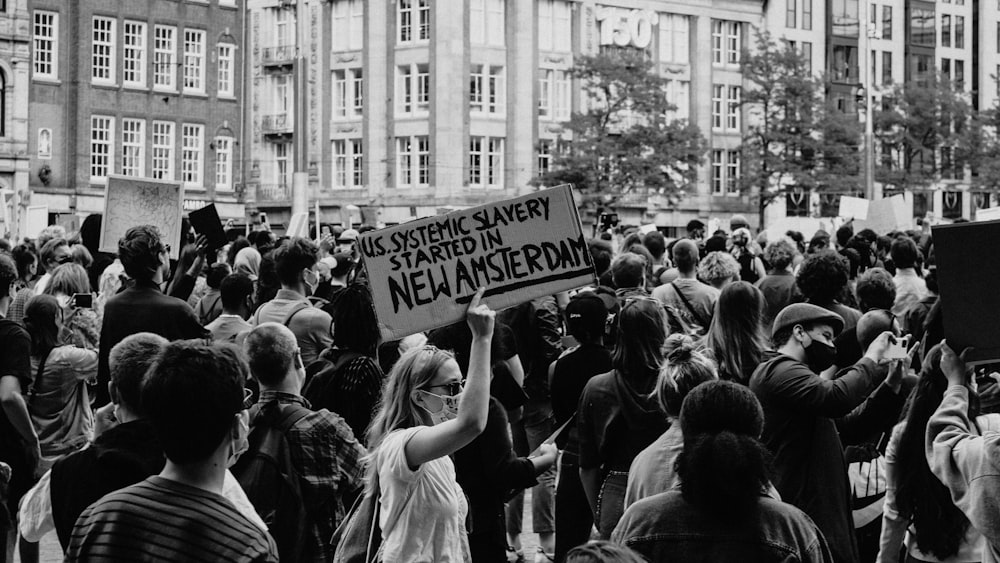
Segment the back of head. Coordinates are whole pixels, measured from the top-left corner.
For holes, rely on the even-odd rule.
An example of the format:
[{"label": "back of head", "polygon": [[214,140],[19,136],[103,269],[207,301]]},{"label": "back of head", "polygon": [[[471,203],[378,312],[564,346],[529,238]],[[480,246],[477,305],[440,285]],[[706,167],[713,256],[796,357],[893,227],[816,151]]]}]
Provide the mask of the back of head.
[{"label": "back of head", "polygon": [[290,286],[298,283],[300,273],[305,269],[312,268],[318,260],[318,247],[308,239],[296,237],[284,241],[275,249],[273,254],[277,276],[280,284]]},{"label": "back of head", "polygon": [[178,465],[206,461],[219,447],[230,432],[236,414],[243,410],[244,390],[248,368],[246,361],[239,350],[231,345],[218,343],[206,344],[201,341],[178,341],[167,344],[146,375],[141,388],[141,406],[150,421],[168,459]]},{"label": "back of head", "polygon": [[846,259],[834,250],[823,250],[809,256],[801,266],[797,278],[797,285],[806,299],[810,302],[825,304],[834,301],[848,283],[849,266]]},{"label": "back of head", "polygon": [[219,288],[222,305],[225,310],[232,311],[236,310],[245,303],[247,298],[253,295],[254,287],[253,282],[250,277],[243,273],[234,273],[226,276],[221,282]]},{"label": "back of head", "polygon": [[784,270],[790,266],[798,252],[795,246],[787,240],[783,239],[779,239],[767,245],[764,254],[764,258],[774,271],[780,271]]},{"label": "back of head", "polygon": [[700,257],[698,245],[694,241],[687,239],[683,239],[674,244],[672,252],[674,264],[680,272],[687,274],[693,273],[697,267]]},{"label": "back of head", "polygon": [[590,292],[578,294],[571,299],[565,309],[567,332],[581,342],[594,342],[604,334],[608,316],[608,309],[603,300],[595,294]]},{"label": "back of head", "polygon": [[30,273],[30,266],[38,262],[38,257],[32,245],[26,243],[22,243],[14,247],[11,252],[12,259],[14,259],[19,276],[27,277]]},{"label": "back of head", "polygon": [[668,332],[668,327],[664,310],[660,302],[651,298],[634,298],[625,302],[617,316],[617,341],[612,356],[613,365],[627,377],[638,378],[654,375],[658,372],[663,359],[664,345]]},{"label": "back of head", "polygon": [[868,228],[863,229],[856,234],[856,237],[860,238],[866,242],[870,245],[876,243],[878,236],[872,229]]},{"label": "back of head", "polygon": [[683,497],[687,502],[721,520],[736,520],[747,517],[770,482],[771,468],[770,456],[758,439],[763,429],[764,419],[762,408],[752,391],[742,385],[725,381],[711,381],[694,388],[685,399],[681,411],[680,420],[684,441],[684,449],[677,462]]},{"label": "back of head", "polygon": [[109,354],[109,360],[110,380],[115,390],[113,397],[116,403],[122,404],[133,413],[139,416],[143,416],[140,398],[141,385],[149,368],[169,341],[159,335],[145,332],[131,335],[125,338],[113,347]]},{"label": "back of head", "polygon": [[61,294],[71,296],[76,293],[90,293],[91,291],[89,278],[84,267],[76,263],[67,263],[61,265],[54,269],[49,283],[45,288],[44,293],[51,295]]},{"label": "back of head", "polygon": [[[250,241],[247,237],[239,236],[230,243],[227,253],[227,261],[231,266],[235,267],[235,260],[240,250],[252,246]],[[251,235],[255,235],[255,232],[252,232]]]},{"label": "back of head", "polygon": [[11,286],[18,277],[18,269],[13,259],[8,255],[4,253],[0,253],[0,300],[9,297]]},{"label": "back of head", "polygon": [[216,289],[220,289],[221,285],[223,279],[232,273],[231,267],[227,263],[222,262],[211,265],[206,276],[206,283],[209,288]]},{"label": "back of head", "polygon": [[238,251],[235,256],[233,266],[234,271],[243,273],[247,275],[252,279],[256,279],[260,272],[260,268],[262,261],[261,253],[254,247],[247,246]]},{"label": "back of head", "polygon": [[857,340],[862,350],[866,350],[877,337],[882,333],[887,331],[897,333],[894,326],[894,318],[888,310],[876,309],[867,312],[860,317],[856,326]]},{"label": "back of head", "polygon": [[67,234],[65,228],[60,225],[49,225],[43,229],[39,234],[36,241],[39,250],[45,246],[50,240],[57,239],[67,239]]},{"label": "back of head", "polygon": [[80,228],[79,233],[82,244],[90,251],[92,255],[96,255],[99,251],[100,240],[102,220],[102,214],[90,214],[82,222]]},{"label": "back of head", "polygon": [[332,316],[334,329],[333,339],[334,345],[339,348],[374,357],[381,336],[373,301],[368,287],[363,284],[352,284],[337,295]]},{"label": "back of head", "polygon": [[639,554],[625,546],[603,540],[601,541],[592,541],[574,548],[566,554],[565,563],[645,563],[645,559]]},{"label": "back of head", "polygon": [[715,363],[697,348],[694,340],[688,336],[680,334],[671,334],[667,341],[668,352],[659,374],[656,389],[657,397],[665,412],[673,418],[680,415],[682,403],[689,392],[700,384],[718,379],[718,375]]},{"label": "back of head", "polygon": [[862,273],[858,278],[856,285],[856,293],[863,311],[874,309],[891,309],[895,301],[896,295],[896,288],[891,275],[884,268],[871,268]]},{"label": "back of head", "polygon": [[895,239],[892,243],[890,253],[894,264],[897,268],[911,268],[915,267],[919,259],[917,246],[910,238],[902,236]]},{"label": "back of head", "polygon": [[700,263],[698,269],[698,276],[705,282],[711,284],[718,284],[727,280],[738,280],[740,272],[740,266],[736,259],[730,254],[723,251],[711,252]]},{"label": "back of head", "polygon": [[631,252],[625,252],[616,257],[611,266],[612,278],[614,283],[617,288],[627,288],[642,287],[644,279],[647,263],[645,259],[638,254]]},{"label": "back of head", "polygon": [[75,244],[71,246],[71,254],[73,262],[85,268],[89,268],[93,263],[93,256],[89,250],[82,244]]},{"label": "back of head", "polygon": [[666,241],[664,235],[657,229],[646,234],[643,238],[642,242],[645,247],[653,257],[657,261],[661,260],[664,254],[666,246]]},{"label": "back of head", "polygon": [[846,246],[848,242],[854,234],[852,225],[844,225],[837,229],[836,233],[836,237],[838,245],[842,247]]},{"label": "back of head", "polygon": [[331,269],[331,275],[336,278],[343,278],[348,275],[355,266],[355,262],[353,256],[349,253],[337,253],[333,255],[333,259],[335,259],[336,263]]},{"label": "back of head", "polygon": [[261,323],[247,335],[244,346],[252,376],[263,386],[272,387],[281,384],[294,367],[299,350],[295,335],[285,326],[279,323]]},{"label": "back of head", "polygon": [[592,239],[588,241],[588,247],[594,262],[596,272],[598,276],[602,275],[610,269],[613,253],[611,245],[604,240]]},{"label": "back of head", "polygon": [[153,225],[143,225],[130,228],[118,242],[118,254],[126,274],[138,281],[150,281],[162,266],[161,257],[164,247],[159,230]]},{"label": "back of head", "polygon": [[706,342],[719,362],[719,370],[722,378],[748,384],[748,377],[747,373],[758,365],[767,346],[767,340],[764,327],[764,314],[766,302],[762,291],[752,284],[741,281],[730,284],[723,289],[719,297]]},{"label": "back of head", "polygon": [[33,296],[28,300],[24,310],[23,323],[31,337],[32,345],[32,355],[44,358],[58,343],[58,327],[56,323],[57,316],[61,317],[62,311],[57,299],[50,295],[44,295]]}]

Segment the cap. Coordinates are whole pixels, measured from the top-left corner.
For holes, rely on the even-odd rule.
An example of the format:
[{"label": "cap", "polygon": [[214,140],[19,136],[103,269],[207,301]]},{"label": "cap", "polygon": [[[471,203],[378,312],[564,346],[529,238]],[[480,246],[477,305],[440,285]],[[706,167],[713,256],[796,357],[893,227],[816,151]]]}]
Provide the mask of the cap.
[{"label": "cap", "polygon": [[331,270],[337,267],[338,261],[337,259],[331,256],[326,257],[321,259],[319,263],[324,265]]},{"label": "cap", "polygon": [[733,215],[730,221],[730,227],[732,231],[740,227],[745,227],[749,228],[749,223],[745,216],[737,214]]},{"label": "cap", "polygon": [[335,277],[341,277],[347,274],[354,265],[354,261],[353,256],[349,253],[340,252],[333,255],[332,258],[335,262],[335,265],[331,267],[331,275]]},{"label": "cap", "polygon": [[337,239],[337,242],[352,242],[356,241],[359,235],[358,231],[354,229],[347,229],[340,234]]},{"label": "cap", "polygon": [[607,319],[609,311],[603,299],[593,292],[579,293],[571,298],[565,309],[568,330],[569,334],[592,333],[601,334]]},{"label": "cap", "polygon": [[800,324],[821,322],[830,325],[834,330],[834,334],[839,334],[845,325],[841,316],[821,307],[806,303],[796,303],[787,306],[779,312],[774,321],[772,332],[772,337],[784,329]]}]

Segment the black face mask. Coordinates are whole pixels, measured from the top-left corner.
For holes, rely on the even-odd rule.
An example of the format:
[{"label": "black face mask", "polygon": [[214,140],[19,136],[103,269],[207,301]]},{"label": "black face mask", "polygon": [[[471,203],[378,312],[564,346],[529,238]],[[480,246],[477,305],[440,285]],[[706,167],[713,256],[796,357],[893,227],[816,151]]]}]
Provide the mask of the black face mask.
[{"label": "black face mask", "polygon": [[819,374],[835,364],[837,351],[834,345],[827,344],[811,337],[811,343],[804,347],[806,358],[806,364],[813,372]]}]

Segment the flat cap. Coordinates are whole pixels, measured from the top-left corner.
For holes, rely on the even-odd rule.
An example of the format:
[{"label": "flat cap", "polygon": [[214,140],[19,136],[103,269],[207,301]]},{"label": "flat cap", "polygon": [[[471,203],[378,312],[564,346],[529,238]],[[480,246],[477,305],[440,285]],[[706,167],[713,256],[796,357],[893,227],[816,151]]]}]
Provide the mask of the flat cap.
[{"label": "flat cap", "polygon": [[772,337],[784,329],[800,324],[817,323],[827,324],[833,328],[836,335],[843,331],[844,321],[840,315],[816,305],[805,303],[796,303],[787,306],[779,312],[774,321],[772,332]]}]

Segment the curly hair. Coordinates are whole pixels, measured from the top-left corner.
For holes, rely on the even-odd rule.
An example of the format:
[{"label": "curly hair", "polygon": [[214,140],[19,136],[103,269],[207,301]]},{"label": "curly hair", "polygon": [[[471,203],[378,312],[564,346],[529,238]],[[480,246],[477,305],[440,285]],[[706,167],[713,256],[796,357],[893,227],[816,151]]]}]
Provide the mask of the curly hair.
[{"label": "curly hair", "polygon": [[710,252],[700,263],[698,267],[698,277],[706,283],[714,285],[728,279],[738,279],[740,272],[740,266],[736,259],[729,252],[717,251],[715,252]]},{"label": "curly hair", "polygon": [[142,225],[128,229],[125,234],[118,242],[118,254],[125,272],[130,277],[137,280],[146,281],[151,280],[162,266],[161,255],[165,249],[160,232],[154,225]]},{"label": "curly hair", "polygon": [[771,266],[774,271],[781,271],[788,267],[793,261],[798,252],[797,248],[792,243],[785,239],[779,239],[769,244],[768,244],[764,252],[764,260]]},{"label": "curly hair", "polygon": [[822,250],[808,257],[801,265],[797,279],[797,285],[808,302],[818,304],[827,304],[833,302],[846,286],[848,282],[849,265],[847,259],[842,256],[834,250]]},{"label": "curly hair", "polygon": [[890,273],[882,268],[873,268],[866,271],[859,276],[856,286],[856,294],[861,305],[862,310],[866,311],[870,309],[891,309],[895,301],[896,295],[896,288]]}]

